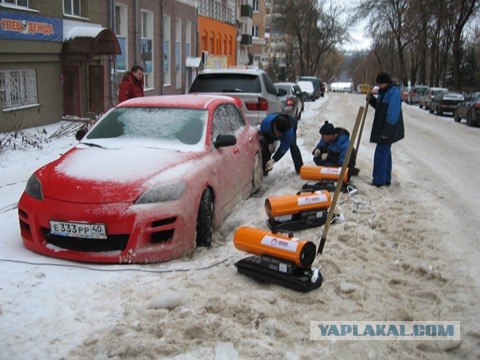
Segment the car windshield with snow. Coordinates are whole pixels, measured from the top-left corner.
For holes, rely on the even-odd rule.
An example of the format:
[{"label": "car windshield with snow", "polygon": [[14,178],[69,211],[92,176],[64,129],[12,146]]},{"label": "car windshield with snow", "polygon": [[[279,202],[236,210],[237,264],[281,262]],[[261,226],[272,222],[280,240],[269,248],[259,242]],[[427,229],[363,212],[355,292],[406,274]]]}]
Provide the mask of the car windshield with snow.
[{"label": "car windshield with snow", "polygon": [[120,146],[123,142],[126,146],[135,142],[140,146],[146,146],[184,151],[201,150],[204,146],[205,129],[208,118],[208,111],[203,109],[189,109],[165,107],[161,108],[153,107],[127,107],[123,108],[115,108],[108,112],[104,117],[85,137],[81,143],[86,144],[94,144],[100,146]]}]

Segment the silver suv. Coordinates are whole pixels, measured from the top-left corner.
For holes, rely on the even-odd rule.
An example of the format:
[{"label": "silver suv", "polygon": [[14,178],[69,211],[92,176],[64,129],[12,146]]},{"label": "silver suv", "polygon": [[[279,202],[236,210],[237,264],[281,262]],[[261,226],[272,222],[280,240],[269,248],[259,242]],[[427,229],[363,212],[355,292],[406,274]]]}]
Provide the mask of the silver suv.
[{"label": "silver suv", "polygon": [[200,72],[192,83],[189,93],[214,93],[233,96],[240,98],[243,103],[242,109],[246,117],[250,122],[253,127],[258,124],[269,114],[275,112],[283,112],[284,108],[280,96],[286,95],[286,91],[282,89],[277,91],[274,86],[268,74],[264,71],[260,69],[209,69]]}]

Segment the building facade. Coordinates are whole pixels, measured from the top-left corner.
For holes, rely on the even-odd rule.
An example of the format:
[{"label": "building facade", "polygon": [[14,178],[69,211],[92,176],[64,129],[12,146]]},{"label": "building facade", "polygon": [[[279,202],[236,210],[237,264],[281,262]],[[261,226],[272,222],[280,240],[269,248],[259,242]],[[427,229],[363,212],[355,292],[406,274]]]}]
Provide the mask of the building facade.
[{"label": "building facade", "polygon": [[161,1],[141,0],[98,1],[92,0],[0,0],[0,133],[57,122],[63,117],[70,116],[76,117],[102,113],[117,104],[118,85],[125,71],[135,64],[141,64],[145,69],[145,95],[185,93],[191,80],[185,59],[196,53],[196,10],[194,0],[165,0]]},{"label": "building facade", "polygon": [[268,64],[268,55],[266,49],[267,40],[266,29],[268,23],[267,20],[267,4],[265,0],[253,0],[253,6],[252,29],[251,36],[252,34],[252,45],[250,51],[250,58],[253,54],[253,65],[255,66],[264,67],[265,64]]},{"label": "building facade", "polygon": [[195,4],[193,0],[165,0],[161,1],[141,0],[119,0],[115,2],[114,30],[123,53],[115,57],[115,83],[117,87],[123,76],[134,65],[140,65],[144,68],[145,96],[165,94],[177,94],[186,93],[191,83],[191,74],[186,66],[186,59],[196,53],[196,34],[197,20]]},{"label": "building facade", "polygon": [[236,49],[236,6],[235,0],[198,0],[198,56],[203,58],[204,62],[203,66],[206,68],[211,67],[226,67],[236,65],[237,58]]}]

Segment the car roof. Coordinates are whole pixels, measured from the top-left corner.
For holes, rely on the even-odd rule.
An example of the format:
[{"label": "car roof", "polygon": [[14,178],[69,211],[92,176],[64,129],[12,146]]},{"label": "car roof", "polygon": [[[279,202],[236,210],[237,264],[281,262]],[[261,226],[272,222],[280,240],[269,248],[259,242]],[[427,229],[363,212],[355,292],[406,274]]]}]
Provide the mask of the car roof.
[{"label": "car roof", "polygon": [[293,86],[297,85],[297,83],[291,82],[277,82],[273,84],[276,85],[289,86]]},{"label": "car roof", "polygon": [[257,75],[265,73],[265,71],[261,69],[257,68],[240,69],[236,68],[229,69],[225,68],[220,68],[222,69],[206,69],[200,72],[199,71],[199,75],[204,74],[216,74],[220,73],[233,74],[242,74]]},{"label": "car roof", "polygon": [[215,102],[229,102],[234,104],[241,108],[241,104],[239,99],[234,97],[221,95],[205,94],[186,94],[182,95],[168,95],[150,96],[134,98],[121,103],[116,106],[120,108],[129,107],[172,107],[183,108],[206,109]]},{"label": "car roof", "polygon": [[429,90],[443,90],[448,91],[448,90],[447,88],[439,87],[430,87]]}]

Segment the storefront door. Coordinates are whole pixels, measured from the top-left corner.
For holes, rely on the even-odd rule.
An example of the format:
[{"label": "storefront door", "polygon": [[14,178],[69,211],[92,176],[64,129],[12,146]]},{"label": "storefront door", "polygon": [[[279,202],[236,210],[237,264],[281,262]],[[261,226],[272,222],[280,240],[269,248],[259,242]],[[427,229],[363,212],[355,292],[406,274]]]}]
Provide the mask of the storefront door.
[{"label": "storefront door", "polygon": [[80,89],[79,66],[77,65],[62,65],[63,81],[63,115],[81,116],[80,97]]},{"label": "storefront door", "polygon": [[102,65],[89,65],[89,83],[88,87],[89,91],[88,97],[89,107],[89,112],[95,114],[104,113],[104,68]]}]

